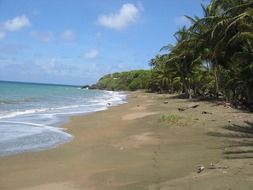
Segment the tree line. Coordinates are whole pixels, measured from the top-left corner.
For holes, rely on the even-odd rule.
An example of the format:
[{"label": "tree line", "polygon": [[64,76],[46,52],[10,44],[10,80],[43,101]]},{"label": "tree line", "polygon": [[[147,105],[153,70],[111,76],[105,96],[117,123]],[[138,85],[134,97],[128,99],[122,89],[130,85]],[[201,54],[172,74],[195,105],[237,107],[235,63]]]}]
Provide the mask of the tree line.
[{"label": "tree line", "polygon": [[211,0],[208,5],[201,5],[203,12],[203,17],[196,16],[192,17],[186,16],[191,23],[188,27],[184,26],[174,34],[176,41],[174,45],[168,44],[162,47],[158,55],[151,59],[149,63],[151,67],[151,71],[132,71],[108,75],[99,80],[97,87],[106,89],[109,85],[111,90],[126,90],[147,89],[151,91],[171,93],[182,93],[187,97],[199,96],[212,97],[216,98],[221,97],[235,104],[241,104],[249,106],[253,105],[253,0]]},{"label": "tree line", "polygon": [[153,80],[149,87],[155,91],[174,92],[183,92],[187,97],[198,96],[208,96],[217,97],[221,96],[234,103],[252,105],[253,101],[253,0],[213,0],[206,6],[202,5],[203,13],[203,17],[192,17],[186,16],[192,24],[188,27],[184,26],[175,33],[176,45],[167,45],[162,47],[161,51],[166,53],[159,54],[150,61],[152,76]]}]

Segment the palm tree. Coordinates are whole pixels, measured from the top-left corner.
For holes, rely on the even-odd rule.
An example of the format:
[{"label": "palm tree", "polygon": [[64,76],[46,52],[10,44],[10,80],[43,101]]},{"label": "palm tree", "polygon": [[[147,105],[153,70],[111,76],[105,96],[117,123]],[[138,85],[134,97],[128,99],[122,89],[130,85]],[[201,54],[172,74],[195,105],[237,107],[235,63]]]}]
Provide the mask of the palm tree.
[{"label": "palm tree", "polygon": [[[170,85],[172,88],[176,81],[180,83],[183,92],[189,95],[192,88],[196,93],[205,92],[210,89],[217,97],[220,92],[231,99],[242,102],[253,102],[253,23],[253,4],[252,0],[212,0],[208,6],[202,6],[204,15],[203,18],[185,16],[190,20],[192,24],[189,28],[184,27],[175,33],[176,43],[174,46],[168,45],[161,49],[167,51],[165,54],[157,56],[150,61],[154,71],[158,73],[156,76],[160,82],[159,86]],[[201,69],[204,64],[208,65],[207,69]],[[203,81],[207,81],[208,85],[204,85]],[[202,88],[201,92],[196,88]]]}]

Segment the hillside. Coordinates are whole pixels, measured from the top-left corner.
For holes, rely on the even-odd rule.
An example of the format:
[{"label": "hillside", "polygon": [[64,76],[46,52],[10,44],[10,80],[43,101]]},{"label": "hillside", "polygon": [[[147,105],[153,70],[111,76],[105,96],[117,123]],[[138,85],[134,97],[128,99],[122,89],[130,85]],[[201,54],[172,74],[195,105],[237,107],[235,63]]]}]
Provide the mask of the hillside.
[{"label": "hillside", "polygon": [[139,89],[147,89],[150,83],[151,77],[151,71],[149,70],[132,70],[134,71],[123,72],[119,72],[111,74],[106,75],[99,79],[99,80],[95,85],[97,89],[116,90],[128,90],[133,91]]}]

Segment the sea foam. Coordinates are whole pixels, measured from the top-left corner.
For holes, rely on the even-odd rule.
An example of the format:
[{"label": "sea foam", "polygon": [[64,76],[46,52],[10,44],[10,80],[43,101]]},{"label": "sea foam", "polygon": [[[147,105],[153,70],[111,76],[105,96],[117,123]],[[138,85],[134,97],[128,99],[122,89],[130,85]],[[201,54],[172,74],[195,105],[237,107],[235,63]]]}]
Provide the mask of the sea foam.
[{"label": "sea foam", "polygon": [[[76,87],[41,85],[33,85],[18,83],[4,84],[0,82],[0,86],[1,90],[0,95],[0,100],[5,103],[0,103],[0,156],[4,156],[27,152],[39,151],[55,147],[67,142],[71,141],[74,137],[59,127],[64,121],[65,123],[69,116],[85,114],[98,111],[104,110],[108,109],[108,105],[118,105],[126,102],[126,94],[121,92],[117,92],[93,90],[81,90]],[[8,93],[15,90],[15,94]]]}]

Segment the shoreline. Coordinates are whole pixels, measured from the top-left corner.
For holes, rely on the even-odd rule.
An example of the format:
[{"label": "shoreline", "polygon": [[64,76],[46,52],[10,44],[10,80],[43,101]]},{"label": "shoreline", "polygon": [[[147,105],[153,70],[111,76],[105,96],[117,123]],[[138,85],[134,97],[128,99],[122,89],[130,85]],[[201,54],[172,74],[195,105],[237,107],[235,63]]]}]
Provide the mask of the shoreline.
[{"label": "shoreline", "polygon": [[[89,189],[93,190],[114,189],[185,189],[189,188],[198,189],[225,188],[238,189],[238,187],[245,189],[252,189],[251,180],[252,168],[250,164],[252,159],[248,158],[242,159],[224,159],[224,150],[229,147],[224,137],[215,136],[214,132],[223,132],[222,127],[231,123],[241,125],[246,121],[252,121],[252,114],[247,113],[206,102],[197,102],[175,98],[171,95],[148,94],[141,92],[133,92],[128,95],[128,103],[111,107],[107,110],[97,112],[83,116],[72,116],[68,122],[62,126],[75,137],[72,141],[55,148],[39,152],[32,152],[0,158],[0,189],[7,190],[48,190],[57,189],[70,190]],[[191,104],[200,104],[197,108],[187,110],[183,112],[178,111],[178,107],[186,107]],[[205,171],[197,173],[198,164],[205,165]],[[212,162],[217,169],[208,169]],[[213,114],[203,114],[204,110]],[[164,103],[165,99],[169,103]],[[162,119],[166,116],[164,122]]]},{"label": "shoreline", "polygon": [[[73,116],[83,116],[100,111],[106,110],[111,106],[115,106],[126,103],[127,97],[126,92],[120,92],[104,91],[100,90],[97,97],[84,99],[79,105],[74,104],[69,106],[67,101],[60,106],[50,106],[42,104],[42,108],[37,108],[35,107],[19,111],[11,110],[1,115],[0,120],[0,124],[2,136],[0,140],[0,157],[10,156],[17,154],[22,154],[28,152],[37,152],[55,148],[71,141],[75,137],[65,131],[61,126],[65,124]],[[87,94],[93,93],[91,90]],[[86,95],[86,92],[81,93]]]}]

